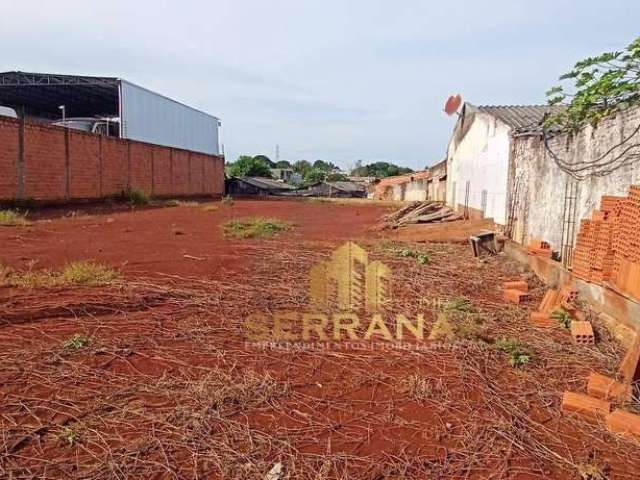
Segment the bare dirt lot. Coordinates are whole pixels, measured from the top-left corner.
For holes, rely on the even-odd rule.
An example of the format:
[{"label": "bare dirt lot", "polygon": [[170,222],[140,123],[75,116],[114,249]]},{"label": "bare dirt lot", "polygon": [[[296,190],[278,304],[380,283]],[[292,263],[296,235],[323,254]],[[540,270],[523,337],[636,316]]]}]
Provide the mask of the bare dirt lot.
[{"label": "bare dirt lot", "polygon": [[[638,478],[640,446],[611,436],[602,424],[562,415],[559,405],[563,390],[583,391],[590,372],[613,375],[623,351],[597,323],[597,346],[575,346],[566,329],[536,329],[527,323],[527,314],[541,299],[544,287],[528,272],[503,256],[474,259],[465,244],[400,244],[371,229],[387,208],[368,204],[282,201],[239,201],[131,211],[105,212],[58,218],[43,214],[29,226],[0,227],[0,265],[5,266],[0,300],[0,477],[15,479],[287,479],[525,479],[544,478],[589,479]],[[271,318],[278,311],[309,311],[309,270],[347,240],[353,240],[393,270],[392,301],[385,321],[400,312],[412,320],[424,314],[426,336],[444,315],[452,329],[442,341],[387,342],[380,338],[361,342],[370,317],[362,313],[357,343],[269,346],[247,342],[245,320],[256,313]],[[72,261],[95,260],[116,269],[120,277],[106,285],[17,285],[6,278],[31,272],[60,271]],[[222,225],[231,220],[259,216],[290,223],[291,229],[269,238],[239,239],[223,236]],[[532,300],[519,307],[503,302],[500,283],[522,277],[530,281]],[[499,347],[505,343],[518,346],[520,367]]]}]

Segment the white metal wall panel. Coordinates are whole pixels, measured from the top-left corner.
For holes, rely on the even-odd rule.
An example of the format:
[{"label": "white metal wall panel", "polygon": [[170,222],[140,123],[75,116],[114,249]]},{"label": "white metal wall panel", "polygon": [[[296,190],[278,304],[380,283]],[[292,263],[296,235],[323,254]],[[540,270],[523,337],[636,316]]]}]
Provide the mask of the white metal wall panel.
[{"label": "white metal wall panel", "polygon": [[121,79],[121,109],[122,137],[160,145],[175,147],[210,154],[219,154],[218,128],[219,124],[217,118]]}]

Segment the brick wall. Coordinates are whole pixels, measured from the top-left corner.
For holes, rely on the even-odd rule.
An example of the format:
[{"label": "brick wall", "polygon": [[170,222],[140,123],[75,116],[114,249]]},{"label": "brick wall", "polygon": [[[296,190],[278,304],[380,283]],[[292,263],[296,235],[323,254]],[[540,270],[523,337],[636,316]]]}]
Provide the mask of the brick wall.
[{"label": "brick wall", "polygon": [[56,202],[85,199],[97,199],[120,195],[129,188],[143,191],[149,195],[159,197],[202,195],[221,196],[224,192],[224,157],[199,153],[128,140],[112,138],[66,129],[29,123],[22,123],[18,120],[0,117],[0,201],[32,200],[44,202]]}]

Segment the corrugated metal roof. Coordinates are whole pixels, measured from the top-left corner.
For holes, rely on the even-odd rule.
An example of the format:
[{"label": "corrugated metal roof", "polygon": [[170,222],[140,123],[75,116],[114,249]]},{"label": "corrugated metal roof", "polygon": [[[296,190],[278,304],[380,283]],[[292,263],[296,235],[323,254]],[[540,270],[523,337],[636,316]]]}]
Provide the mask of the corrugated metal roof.
[{"label": "corrugated metal roof", "polygon": [[338,190],[346,192],[361,192],[367,189],[363,185],[354,182],[342,181],[338,181],[334,182],[326,182],[326,184]]},{"label": "corrugated metal roof", "polygon": [[284,190],[291,190],[296,188],[291,185],[270,178],[262,177],[237,177],[237,179],[244,182],[254,186],[258,188],[269,190],[275,189]]},{"label": "corrugated metal roof", "polygon": [[542,121],[547,113],[554,114],[562,112],[567,107],[562,105],[551,106],[547,105],[500,105],[494,106],[488,105],[474,106],[467,104],[481,112],[494,116],[511,127],[518,132],[527,132],[540,131],[542,128]]}]

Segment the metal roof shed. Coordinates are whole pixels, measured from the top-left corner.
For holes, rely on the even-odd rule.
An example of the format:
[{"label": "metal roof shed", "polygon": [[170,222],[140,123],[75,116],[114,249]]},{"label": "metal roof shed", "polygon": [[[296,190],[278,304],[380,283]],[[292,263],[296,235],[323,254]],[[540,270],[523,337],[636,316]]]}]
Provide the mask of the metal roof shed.
[{"label": "metal roof shed", "polygon": [[42,73],[6,72],[0,74],[0,104],[11,107],[31,118],[44,121],[59,120],[60,116],[59,106],[64,105],[67,117],[117,117],[120,122],[120,137],[211,154],[219,154],[219,130],[220,122],[218,118],[159,94],[119,78],[46,74]]}]

